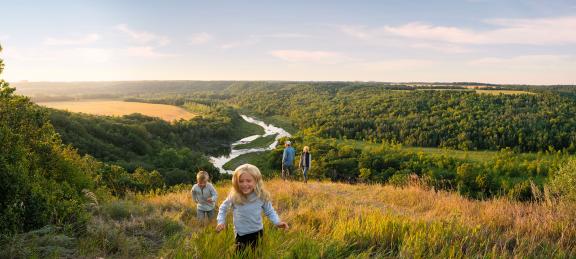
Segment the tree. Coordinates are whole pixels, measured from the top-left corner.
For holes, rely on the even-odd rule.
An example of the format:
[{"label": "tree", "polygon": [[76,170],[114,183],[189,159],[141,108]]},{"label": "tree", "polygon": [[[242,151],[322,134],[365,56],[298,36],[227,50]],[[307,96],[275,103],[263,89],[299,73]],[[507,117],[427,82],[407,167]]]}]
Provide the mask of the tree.
[{"label": "tree", "polygon": [[[49,224],[62,227],[66,231],[81,231],[88,219],[88,215],[83,206],[82,189],[92,189],[93,185],[91,177],[94,173],[84,169],[89,168],[77,153],[69,147],[62,145],[61,141],[48,120],[45,111],[23,96],[14,95],[14,88],[10,88],[6,81],[0,80],[0,87],[0,234],[12,234],[37,229]],[[0,73],[4,62],[0,59]]]}]

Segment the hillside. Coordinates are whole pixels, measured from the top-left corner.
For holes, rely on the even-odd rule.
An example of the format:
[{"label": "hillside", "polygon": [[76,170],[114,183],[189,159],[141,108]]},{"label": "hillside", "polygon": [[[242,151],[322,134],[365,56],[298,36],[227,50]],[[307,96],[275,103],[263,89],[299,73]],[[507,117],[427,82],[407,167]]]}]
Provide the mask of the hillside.
[{"label": "hillside", "polygon": [[[291,225],[288,232],[272,228],[266,219],[264,242],[259,251],[263,258],[337,258],[348,257],[357,258],[378,257],[445,258],[480,257],[531,257],[544,258],[576,256],[576,204],[556,202],[523,203],[500,199],[481,201],[468,200],[456,194],[423,189],[417,186],[401,189],[388,186],[359,184],[355,185],[314,181],[307,184],[272,180],[265,184],[273,196],[273,203],[280,216]],[[219,258],[233,256],[233,237],[230,215],[227,230],[222,233],[214,232],[215,222],[203,227],[195,218],[195,207],[189,195],[188,186],[171,193],[161,194],[133,195],[125,200],[100,201],[93,209],[94,216],[89,223],[86,235],[78,240],[78,246],[68,245],[68,256],[107,257]],[[225,197],[230,187],[228,183],[218,184],[219,202]],[[47,244],[38,242],[28,242],[28,249],[38,252]],[[20,236],[14,239],[12,253],[3,255],[17,255],[22,244],[18,243]],[[55,239],[48,244],[54,247],[67,245]]]}]

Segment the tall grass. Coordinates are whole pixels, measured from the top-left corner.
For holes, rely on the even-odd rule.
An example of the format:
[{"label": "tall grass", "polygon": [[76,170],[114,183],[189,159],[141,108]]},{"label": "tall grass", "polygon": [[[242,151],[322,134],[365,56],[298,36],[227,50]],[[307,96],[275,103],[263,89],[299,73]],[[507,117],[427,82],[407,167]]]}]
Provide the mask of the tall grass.
[{"label": "tall grass", "polygon": [[[282,219],[290,224],[290,230],[275,229],[269,221],[265,220],[264,235],[256,250],[237,253],[234,246],[234,234],[231,215],[228,215],[228,227],[220,233],[215,232],[215,222],[200,222],[195,219],[196,212],[188,188],[165,194],[128,195],[125,200],[101,201],[84,235],[75,239],[64,237],[52,239],[47,231],[14,237],[9,248],[0,254],[20,257],[95,257],[118,258],[307,258],[480,258],[576,258],[576,205],[572,201],[562,202],[549,197],[538,202],[517,202],[503,198],[481,201],[467,199],[456,194],[413,186],[398,188],[391,186],[335,183],[310,181],[306,184],[273,179],[265,184],[272,194],[274,206]],[[216,186],[221,202],[226,196],[230,187],[228,182]],[[48,240],[64,240],[58,242]]]},{"label": "tall grass", "polygon": [[[268,183],[268,188],[272,191],[275,205],[282,218],[291,224],[291,229],[287,231],[275,229],[268,223],[265,227],[265,234],[261,244],[254,253],[265,258],[277,258],[405,257],[422,258],[503,257],[532,257],[547,258],[576,256],[576,229],[574,204],[557,203],[552,206],[538,203],[521,203],[500,199],[488,201],[472,201],[454,194],[412,187],[401,189],[388,186],[370,185],[351,185],[332,183],[314,182],[306,184],[273,180]],[[169,257],[187,256],[204,258],[219,257],[235,257],[233,246],[233,234],[230,223],[225,233],[215,233],[213,224],[191,235],[182,237],[164,247],[161,255]]]}]

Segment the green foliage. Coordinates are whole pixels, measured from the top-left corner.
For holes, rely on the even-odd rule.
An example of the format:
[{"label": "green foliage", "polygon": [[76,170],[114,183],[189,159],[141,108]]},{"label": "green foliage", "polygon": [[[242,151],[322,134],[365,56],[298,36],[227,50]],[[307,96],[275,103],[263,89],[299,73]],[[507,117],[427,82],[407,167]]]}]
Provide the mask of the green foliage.
[{"label": "green foliage", "polygon": [[231,142],[233,127],[240,123],[241,118],[231,110],[222,108],[216,110],[213,116],[197,117],[189,121],[181,121],[171,124],[158,119],[135,114],[118,118],[84,115],[54,110],[50,110],[50,118],[56,129],[62,137],[63,142],[73,145],[81,154],[88,154],[106,162],[117,164],[132,172],[140,167],[149,171],[156,170],[164,178],[164,182],[169,185],[181,183],[194,183],[194,174],[201,169],[210,172],[212,181],[216,182],[220,179],[219,172],[207,159],[203,153],[219,154],[228,151],[226,144]]},{"label": "green foliage", "polygon": [[547,151],[549,146],[559,150],[576,151],[576,104],[574,99],[553,92],[544,92],[533,95],[483,95],[468,91],[417,91],[406,86],[402,91],[392,90],[390,86],[366,83],[285,83],[263,88],[256,85],[243,88],[243,94],[234,97],[231,101],[239,106],[257,113],[261,116],[284,116],[296,124],[299,129],[309,134],[324,137],[363,140],[370,142],[395,141],[411,146],[432,147],[445,147],[464,150],[498,150],[508,147],[518,151]]},{"label": "green foliage", "polygon": [[552,176],[552,180],[550,182],[550,187],[552,192],[557,195],[568,201],[576,201],[576,159],[573,158],[568,161]]},{"label": "green foliage", "polygon": [[[404,149],[395,144],[385,143],[378,145],[354,145],[350,142],[310,137],[301,138],[293,137],[296,149],[298,154],[304,145],[310,146],[313,159],[313,165],[309,174],[311,178],[348,182],[388,183],[400,187],[407,186],[412,180],[417,180],[419,184],[424,184],[439,190],[457,191],[464,196],[476,199],[486,199],[502,195],[523,201],[534,200],[532,183],[541,189],[548,176],[553,172],[565,161],[568,155],[555,152],[531,156],[515,154],[509,149],[504,149],[494,154],[490,160],[471,160],[447,156],[444,152],[440,153],[425,153],[418,150]],[[278,175],[283,148],[280,144],[276,149],[270,152],[267,159],[270,166],[265,168],[279,169],[271,173]],[[267,156],[247,156],[242,162],[259,161]]]},{"label": "green foliage", "polygon": [[270,146],[275,140],[276,134],[272,135],[260,137],[250,142],[250,143],[237,145],[233,148],[238,149],[242,149],[261,148],[266,148]]},{"label": "green foliage", "polygon": [[28,98],[11,94],[14,90],[4,83],[0,87],[0,221],[0,234],[9,235],[34,230],[50,224],[61,228],[68,233],[77,233],[83,229],[88,219],[88,214],[84,209],[82,194],[82,189],[90,189],[94,187],[93,178],[96,173],[75,151],[69,147],[64,146],[48,120],[44,110],[30,102]]}]

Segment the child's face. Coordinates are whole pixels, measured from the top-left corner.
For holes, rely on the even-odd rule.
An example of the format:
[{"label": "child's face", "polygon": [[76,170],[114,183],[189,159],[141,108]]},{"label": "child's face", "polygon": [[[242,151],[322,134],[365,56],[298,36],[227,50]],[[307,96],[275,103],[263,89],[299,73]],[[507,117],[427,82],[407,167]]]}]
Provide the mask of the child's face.
[{"label": "child's face", "polygon": [[239,183],[240,191],[245,195],[247,195],[253,192],[256,184],[256,182],[254,178],[251,174],[247,173],[244,173],[240,175],[239,179]]},{"label": "child's face", "polygon": [[207,181],[203,180],[199,180],[197,184],[198,184],[199,187],[204,188],[206,185]]}]

